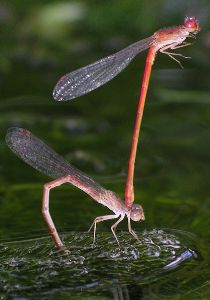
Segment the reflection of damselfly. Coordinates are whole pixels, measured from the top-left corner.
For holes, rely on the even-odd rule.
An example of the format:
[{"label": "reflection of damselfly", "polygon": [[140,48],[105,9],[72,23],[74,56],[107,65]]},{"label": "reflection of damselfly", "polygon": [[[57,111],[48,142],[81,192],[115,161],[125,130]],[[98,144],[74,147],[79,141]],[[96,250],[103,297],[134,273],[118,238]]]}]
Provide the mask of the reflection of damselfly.
[{"label": "reflection of damselfly", "polygon": [[99,203],[109,208],[115,214],[97,217],[90,228],[90,231],[94,226],[94,241],[95,243],[96,227],[97,223],[107,220],[120,218],[111,227],[114,236],[118,243],[119,244],[115,231],[118,224],[127,216],[128,220],[128,229],[132,236],[137,239],[135,232],[131,228],[130,220],[137,221],[144,220],[144,215],[143,208],[138,204],[132,204],[131,210],[114,192],[105,189],[88,176],[77,169],[64,160],[60,155],[55,152],[48,146],[39,139],[26,130],[21,128],[14,128],[9,129],[6,136],[6,141],[11,150],[19,157],[34,168],[52,178],[56,179],[44,185],[42,205],[42,212],[51,234],[57,247],[63,248],[63,244],[59,236],[49,212],[49,194],[51,189],[66,183],[70,183],[83,191]]},{"label": "reflection of damselfly", "polygon": [[195,38],[195,34],[200,30],[199,24],[195,17],[186,17],[184,24],[176,27],[161,29],[153,34],[151,37],[141,40],[114,54],[106,57],[89,65],[74,71],[65,75],[59,80],[54,89],[53,95],[56,101],[64,101],[76,98],[89,92],[105,84],[119,74],[135,57],[139,53],[149,48],[145,67],[137,112],[136,120],[133,133],[131,151],[129,160],[125,194],[125,201],[127,206],[130,208],[134,200],[134,194],[133,181],[135,160],[139,135],[145,100],[150,78],[151,70],[157,52],[159,51],[168,55],[180,64],[176,57],[186,57],[181,54],[167,51],[168,49],[172,50],[190,45],[191,44],[184,41],[189,37]]}]

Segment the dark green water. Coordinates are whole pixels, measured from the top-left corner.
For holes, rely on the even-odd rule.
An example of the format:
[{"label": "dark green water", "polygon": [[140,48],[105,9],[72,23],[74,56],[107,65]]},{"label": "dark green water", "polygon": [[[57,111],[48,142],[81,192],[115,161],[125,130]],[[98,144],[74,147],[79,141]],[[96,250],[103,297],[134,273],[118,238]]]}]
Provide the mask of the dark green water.
[{"label": "dark green water", "polygon": [[[36,1],[36,4],[12,1],[0,5],[0,17],[2,32],[0,67],[0,126],[1,130],[0,157],[0,299],[175,299],[210,299],[210,261],[209,257],[210,243],[210,171],[210,103],[209,84],[210,74],[208,17],[203,14],[209,1],[190,1],[178,9],[162,1],[124,1],[101,3],[94,1],[69,2],[49,1]],[[193,57],[183,61],[183,70],[166,56],[159,54],[155,63],[145,110],[135,172],[135,201],[143,206],[146,218],[145,222],[132,224],[141,242],[133,241],[127,232],[126,220],[117,228],[121,249],[117,246],[110,231],[111,224],[107,222],[98,226],[96,245],[92,248],[92,235],[86,232],[95,217],[110,213],[76,188],[64,186],[52,191],[50,209],[54,220],[70,253],[61,253],[55,249],[41,214],[42,185],[50,180],[20,161],[6,146],[4,139],[8,127],[17,126],[28,129],[80,169],[91,176],[103,186],[114,191],[123,198],[132,129],[145,57],[144,52],[117,78],[98,90],[72,102],[56,103],[52,98],[52,89],[59,77],[67,72],[111,53],[139,39],[149,36],[158,28],[182,23],[183,15],[190,13],[200,17],[202,30],[194,44],[180,52]]]}]

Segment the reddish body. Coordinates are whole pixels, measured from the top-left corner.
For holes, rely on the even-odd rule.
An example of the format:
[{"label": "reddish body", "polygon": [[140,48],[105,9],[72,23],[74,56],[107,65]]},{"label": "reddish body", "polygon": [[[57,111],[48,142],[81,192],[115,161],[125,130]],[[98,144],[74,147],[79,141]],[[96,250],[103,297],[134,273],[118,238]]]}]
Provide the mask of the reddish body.
[{"label": "reddish body", "polygon": [[200,29],[199,24],[195,17],[185,18],[184,25],[172,28],[159,30],[152,36],[136,43],[114,54],[92,64],[88,66],[72,72],[62,77],[54,89],[54,98],[59,101],[63,101],[75,98],[93,90],[104,84],[113,78],[126,67],[139,52],[149,48],[142,83],[132,141],[125,192],[125,203],[113,192],[105,189],[88,176],[69,164],[60,156],[40,140],[34,136],[27,130],[20,128],[11,128],[8,132],[6,139],[7,143],[11,150],[27,163],[41,172],[56,179],[44,185],[42,208],[42,212],[51,234],[57,247],[63,248],[63,244],[59,236],[49,212],[49,194],[51,189],[65,183],[69,183],[84,191],[96,201],[110,209],[115,214],[97,217],[94,221],[90,229],[94,226],[94,240],[95,242],[96,224],[102,221],[119,218],[111,227],[114,236],[119,244],[115,231],[118,224],[127,216],[128,220],[128,229],[135,239],[139,239],[131,227],[130,220],[137,221],[144,220],[144,215],[143,208],[138,204],[133,204],[134,198],[133,178],[137,147],[143,112],[152,66],[154,62],[157,51],[167,54],[176,61],[180,63],[174,56],[182,56],[184,55],[166,51],[168,49],[176,49],[190,44],[184,42],[187,37],[195,37],[195,35]]},{"label": "reddish body", "polygon": [[128,168],[126,184],[125,191],[125,202],[128,207],[132,207],[132,204],[134,200],[134,187],[133,183],[134,177],[134,172],[136,155],[139,136],[145,102],[152,68],[155,58],[157,51],[167,54],[173,59],[179,63],[181,63],[173,56],[179,56],[184,57],[182,54],[172,53],[165,50],[170,49],[175,49],[189,45],[189,43],[183,43],[187,37],[195,37],[193,34],[197,33],[200,29],[199,24],[195,17],[186,17],[184,25],[178,26],[178,27],[162,29],[153,34],[153,42],[150,47],[148,51],[142,83],[138,104],[135,124],[134,127],[132,139],[130,156],[128,164]]}]

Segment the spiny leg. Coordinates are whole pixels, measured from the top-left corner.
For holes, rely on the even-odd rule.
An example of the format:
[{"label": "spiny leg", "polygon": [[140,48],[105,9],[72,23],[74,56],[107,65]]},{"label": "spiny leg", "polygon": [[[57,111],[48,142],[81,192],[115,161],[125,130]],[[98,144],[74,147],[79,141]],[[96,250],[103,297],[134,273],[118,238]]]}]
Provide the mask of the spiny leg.
[{"label": "spiny leg", "polygon": [[190,58],[192,57],[188,57],[178,53],[171,52],[165,51],[168,49],[177,49],[179,48],[188,46],[190,43],[183,42],[181,45],[178,43],[174,43],[169,46],[166,46],[160,49],[159,51],[162,53],[166,54],[174,60],[179,64],[182,69],[183,67],[183,66],[179,60],[174,57],[175,56],[179,56],[185,58]]},{"label": "spiny leg", "polygon": [[192,43],[183,42],[181,45],[176,45],[171,47],[170,49],[176,49],[188,46],[192,44]]},{"label": "spiny leg", "polygon": [[[128,226],[129,232],[134,238],[138,240],[139,243],[140,241],[138,237],[134,231],[132,230],[131,225],[130,218],[128,218]],[[145,241],[147,242],[144,243],[148,244],[152,244],[160,249],[160,248],[161,247],[156,244],[150,239],[150,242]]]},{"label": "spiny leg", "polygon": [[193,33],[189,33],[189,37],[196,39],[196,37]]},{"label": "spiny leg", "polygon": [[[193,43],[183,42],[181,43],[183,44],[177,43],[173,43],[164,47],[160,48],[160,49],[159,51],[163,53],[167,53],[167,51],[165,50],[170,49],[172,50],[188,46],[192,44]],[[182,56],[182,54],[177,54],[180,55]],[[173,54],[175,53],[170,53]]]},{"label": "spiny leg", "polygon": [[93,245],[95,244],[96,232],[96,227],[97,223],[102,222],[104,221],[118,218],[118,215],[105,215],[107,216],[102,216],[96,217],[94,221],[90,227],[88,231],[89,233],[90,231],[94,226],[94,234]]},{"label": "spiny leg", "polygon": [[[97,220],[102,218],[109,217],[110,217],[116,216],[116,218],[119,216],[116,215],[108,215],[104,216],[100,216],[95,218],[90,227],[88,230],[89,233],[92,229],[94,225],[95,227],[95,223],[102,222],[103,220],[99,221],[101,220],[97,221]],[[110,220],[108,219],[104,219],[104,222],[106,220]],[[111,219],[113,218],[109,218]]]},{"label": "spiny leg", "polygon": [[160,51],[165,54],[166,54],[178,63],[183,70],[183,66],[181,62],[174,57],[169,53],[164,51],[165,52]]},{"label": "spiny leg", "polygon": [[120,244],[115,232],[116,228],[120,222],[124,219],[124,215],[121,215],[121,216],[116,223],[115,223],[111,226],[111,230],[119,246],[120,246]]},{"label": "spiny leg", "polygon": [[[185,58],[189,58],[189,59],[192,57],[184,56],[185,55],[178,53],[170,52],[163,50],[165,51],[159,51],[162,53],[173,56],[179,56]],[[177,49],[175,48],[170,48],[173,49]]]},{"label": "spiny leg", "polygon": [[129,232],[134,238],[135,239],[139,241],[138,237],[134,231],[132,230],[131,225],[130,217],[128,217],[128,228]]}]

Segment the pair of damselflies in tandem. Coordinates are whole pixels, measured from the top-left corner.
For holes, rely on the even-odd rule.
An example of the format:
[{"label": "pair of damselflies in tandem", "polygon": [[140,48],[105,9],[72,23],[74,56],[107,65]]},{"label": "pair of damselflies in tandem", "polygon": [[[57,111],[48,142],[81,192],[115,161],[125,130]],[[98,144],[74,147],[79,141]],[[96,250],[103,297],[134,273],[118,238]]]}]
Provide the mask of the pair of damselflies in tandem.
[{"label": "pair of damselflies in tandem", "polygon": [[88,176],[77,169],[68,163],[58,154],[27,130],[20,128],[13,128],[9,129],[6,137],[6,141],[8,145],[14,153],[31,166],[55,180],[44,185],[42,207],[42,212],[51,234],[57,247],[62,248],[64,246],[60,238],[49,212],[49,196],[50,190],[65,183],[69,183],[77,187],[85,192],[96,201],[109,208],[115,214],[97,217],[94,221],[90,229],[94,227],[94,243],[96,235],[96,227],[97,223],[107,220],[118,219],[111,227],[112,232],[119,245],[119,242],[115,232],[117,226],[127,215],[128,221],[128,230],[135,239],[139,239],[131,227],[131,220],[136,221],[145,220],[144,213],[142,206],[138,204],[134,204],[134,189],[133,184],[135,163],[137,147],[144,107],[152,66],[158,51],[168,55],[181,65],[180,61],[175,57],[186,57],[181,54],[167,51],[172,50],[190,45],[190,43],[185,42],[186,38],[195,38],[195,36],[200,30],[199,23],[195,17],[186,17],[184,24],[176,27],[162,29],[156,32],[150,37],[137,42],[118,52],[94,63],[65,75],[59,80],[54,89],[53,94],[55,100],[62,101],[70,100],[85,94],[103,85],[119,74],[134,58],[139,53],[144,50],[149,49],[147,56],[141,89],[139,99],[131,146],[130,159],[129,157],[125,194],[125,201],[123,201],[114,192],[105,189]]}]

